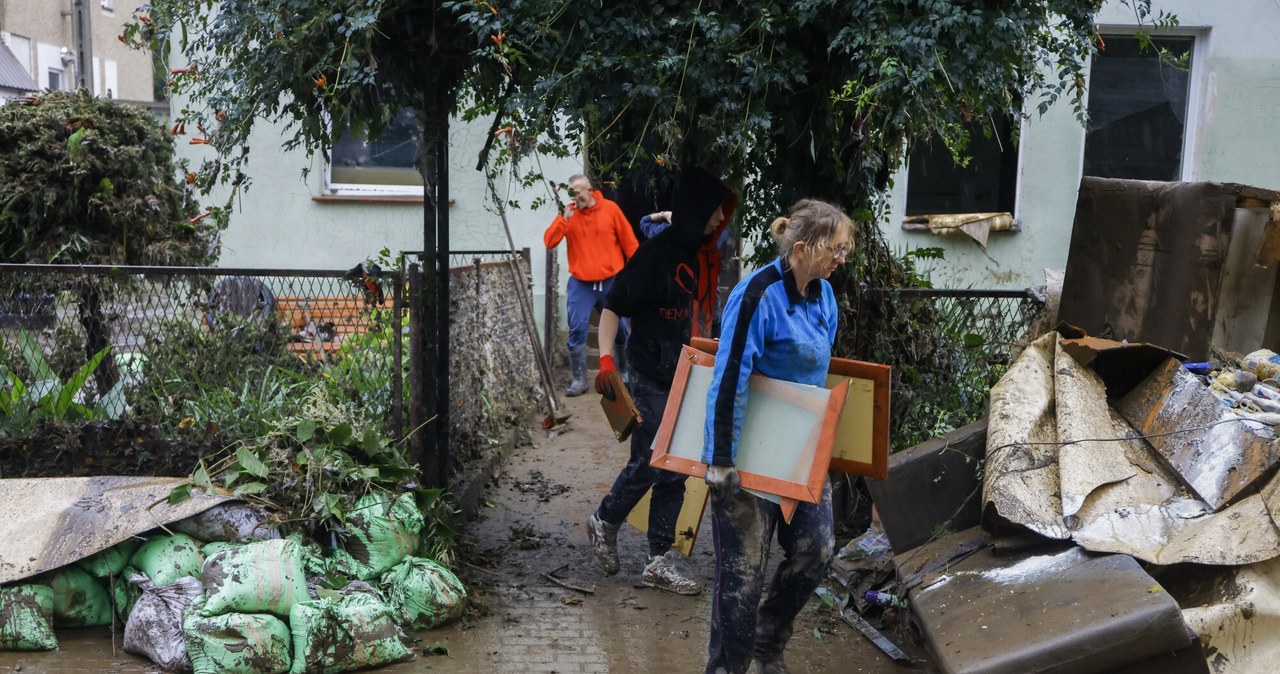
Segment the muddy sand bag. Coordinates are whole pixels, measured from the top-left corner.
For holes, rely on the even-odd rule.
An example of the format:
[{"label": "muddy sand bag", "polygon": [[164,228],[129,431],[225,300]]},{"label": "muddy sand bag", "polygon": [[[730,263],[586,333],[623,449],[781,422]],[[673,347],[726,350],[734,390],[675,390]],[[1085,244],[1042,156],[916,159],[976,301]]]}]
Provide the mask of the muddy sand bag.
[{"label": "muddy sand bag", "polygon": [[401,642],[405,635],[395,622],[392,609],[375,595],[358,593],[329,599],[312,600],[295,605],[290,615],[290,623],[293,640],[293,660],[290,674],[333,674],[409,660],[415,654]]},{"label": "muddy sand bag", "polygon": [[464,585],[449,569],[434,561],[422,558],[409,557],[382,576],[381,587],[399,623],[413,630],[426,630],[444,625],[460,617],[465,605],[467,594]]},{"label": "muddy sand bag", "polygon": [[248,543],[235,549],[219,552],[207,561],[201,574],[201,581],[208,599],[202,611],[205,616],[212,616],[230,612],[253,613],[270,613],[286,618],[295,604],[310,599],[304,568],[302,546],[296,538]]},{"label": "muddy sand bag", "polygon": [[85,570],[75,565],[67,565],[45,575],[41,581],[52,589],[52,609],[53,623],[55,627],[84,627],[108,625],[112,622],[112,598],[107,589],[96,579]]},{"label": "muddy sand bag", "polygon": [[347,515],[346,523],[349,534],[343,541],[343,547],[357,563],[352,571],[362,580],[371,580],[401,562],[404,558],[417,552],[420,542],[419,535],[424,523],[422,515],[417,507],[411,494],[405,493],[394,499],[384,494],[370,494],[361,498]]},{"label": "muddy sand bag", "polygon": [[168,525],[173,530],[206,542],[238,542],[256,540],[271,540],[280,538],[279,534],[268,522],[266,517],[262,512],[246,503],[236,502],[229,502],[214,506],[200,513]]},{"label": "muddy sand bag", "polygon": [[238,549],[243,544],[228,542],[217,541],[206,544],[200,549],[207,562],[207,560],[216,554],[223,551]]},{"label": "muddy sand bag", "polygon": [[281,619],[265,614],[230,613],[214,616],[202,615],[204,598],[196,600],[186,613],[183,625],[183,637],[194,674],[278,674],[289,671],[291,659],[291,637],[289,628]]},{"label": "muddy sand bag", "polygon": [[147,657],[166,671],[173,672],[190,671],[191,667],[184,641],[183,615],[188,606],[201,595],[202,589],[199,581],[191,577],[182,578],[170,585],[161,586],[151,582],[144,574],[134,573],[128,581],[138,586],[141,593],[128,618],[124,631],[123,648],[127,652]]},{"label": "muddy sand bag", "polygon": [[141,589],[127,579],[133,575],[141,572],[127,565],[122,571],[120,575],[111,577],[107,582],[107,589],[112,598],[117,616],[122,623],[127,623],[128,618],[134,606],[141,594]]},{"label": "muddy sand bag", "polygon": [[184,534],[174,534],[152,538],[141,545],[131,557],[129,566],[144,574],[156,585],[169,585],[184,577],[199,577],[204,563],[204,558],[200,550],[200,544],[189,536]]},{"label": "muddy sand bag", "polygon": [[102,550],[87,558],[80,560],[77,564],[96,578],[103,580],[121,576],[131,557],[141,543],[138,539],[130,538],[104,550]]},{"label": "muddy sand bag", "polygon": [[38,650],[57,650],[58,644],[53,625],[53,589],[46,585],[27,584],[0,588],[0,650],[13,651]]}]

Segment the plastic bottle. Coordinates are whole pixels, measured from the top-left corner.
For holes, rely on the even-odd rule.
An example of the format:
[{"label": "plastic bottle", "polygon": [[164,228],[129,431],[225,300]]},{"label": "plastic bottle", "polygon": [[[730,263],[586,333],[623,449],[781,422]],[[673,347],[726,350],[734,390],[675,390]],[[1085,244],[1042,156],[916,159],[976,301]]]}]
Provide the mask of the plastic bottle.
[{"label": "plastic bottle", "polygon": [[889,592],[881,592],[874,590],[868,590],[865,595],[865,600],[867,604],[897,608],[906,608],[908,603],[902,598]]}]

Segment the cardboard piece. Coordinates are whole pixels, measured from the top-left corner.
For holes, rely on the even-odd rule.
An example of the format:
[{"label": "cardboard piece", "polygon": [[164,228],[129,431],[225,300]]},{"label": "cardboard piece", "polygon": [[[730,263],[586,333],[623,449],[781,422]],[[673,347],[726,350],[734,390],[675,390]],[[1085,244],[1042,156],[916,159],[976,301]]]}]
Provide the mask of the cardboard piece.
[{"label": "cardboard piece", "polygon": [[[843,382],[849,382],[849,390],[835,435],[830,470],[882,480],[887,478],[889,462],[890,390],[891,366],[849,359],[831,358],[827,383],[829,389]],[[712,354],[717,352],[718,340],[694,337],[689,344],[694,348]]]},{"label": "cardboard piece", "polygon": [[[686,480],[684,501],[676,522],[676,533],[673,548],[686,556],[691,556],[699,532],[709,495],[709,489],[702,479]],[[630,512],[626,521],[642,533],[647,534],[652,489],[650,489]]]},{"label": "cardboard piece", "polygon": [[600,396],[600,403],[609,424],[619,442],[625,441],[642,421],[641,416],[630,395],[621,377],[616,370],[607,375],[615,395],[612,401],[604,396]]},{"label": "cardboard piece", "polygon": [[[820,502],[825,485],[836,428],[849,388],[847,381],[830,390],[752,375],[748,410],[738,443],[737,467],[742,488],[814,503]],[[701,462],[703,428],[705,424],[707,392],[712,378],[713,355],[686,346],[676,373],[653,451],[651,466],[704,478],[707,466]]]}]

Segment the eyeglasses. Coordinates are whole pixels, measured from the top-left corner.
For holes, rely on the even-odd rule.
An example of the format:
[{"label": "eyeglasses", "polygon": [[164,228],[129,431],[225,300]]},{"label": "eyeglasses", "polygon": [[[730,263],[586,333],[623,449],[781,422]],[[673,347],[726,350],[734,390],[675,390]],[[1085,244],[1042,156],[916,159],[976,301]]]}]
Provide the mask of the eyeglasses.
[{"label": "eyeglasses", "polygon": [[832,253],[834,259],[846,258],[852,249],[852,245],[848,244],[837,246],[833,246],[822,243],[815,244],[816,245]]}]

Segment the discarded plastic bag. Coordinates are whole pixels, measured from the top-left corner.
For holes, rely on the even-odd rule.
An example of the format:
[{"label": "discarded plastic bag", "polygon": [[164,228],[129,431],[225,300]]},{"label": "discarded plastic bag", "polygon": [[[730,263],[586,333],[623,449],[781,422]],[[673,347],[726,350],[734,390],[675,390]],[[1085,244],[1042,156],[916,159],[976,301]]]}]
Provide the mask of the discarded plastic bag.
[{"label": "discarded plastic bag", "polygon": [[465,587],[449,569],[434,561],[422,558],[409,557],[382,576],[382,588],[399,623],[413,630],[425,630],[444,625],[460,617],[465,605],[467,595]]},{"label": "discarded plastic bag", "polygon": [[102,550],[87,558],[80,560],[77,564],[98,579],[105,579],[121,576],[122,572],[140,543],[137,539],[130,538],[109,548]]},{"label": "discarded plastic bag", "polygon": [[29,584],[0,588],[0,650],[57,650],[58,644],[52,623],[53,607],[53,589],[46,585]]},{"label": "discarded plastic bag", "polygon": [[279,533],[267,524],[267,518],[261,511],[247,504],[238,502],[229,502],[215,506],[195,515],[168,525],[171,529],[205,542],[234,542],[254,540],[272,540],[280,538]]},{"label": "discarded plastic bag", "polygon": [[200,551],[200,544],[188,535],[179,533],[150,539],[141,545],[132,556],[129,565],[145,575],[156,585],[169,585],[184,577],[199,577],[204,563],[204,558]]},{"label": "discarded plastic bag", "polygon": [[233,613],[214,616],[201,615],[204,599],[197,599],[186,613],[183,625],[183,637],[194,674],[279,674],[289,671],[291,659],[291,638],[289,627],[280,619],[270,615]]},{"label": "discarded plastic bag", "polygon": [[52,589],[52,609],[53,623],[55,627],[84,627],[108,625],[112,622],[112,599],[106,589],[90,573],[75,565],[69,565],[48,573],[42,581]]},{"label": "discarded plastic bag", "polygon": [[248,543],[235,549],[217,553],[207,561],[200,578],[208,598],[202,612],[208,616],[230,612],[255,613],[270,613],[286,618],[295,604],[310,599],[303,564],[303,549],[296,538]]},{"label": "discarded plastic bag", "polygon": [[201,595],[202,590],[199,580],[185,576],[169,586],[160,586],[153,583],[143,574],[135,573],[128,580],[140,588],[141,594],[129,615],[124,632],[123,649],[128,652],[147,657],[166,671],[191,671],[191,665],[184,640],[183,613],[190,604]]},{"label": "discarded plastic bag", "polygon": [[404,493],[394,499],[382,494],[369,494],[359,500],[347,516],[346,521],[350,534],[343,542],[343,547],[358,564],[353,571],[362,581],[375,578],[418,550],[419,544],[419,534],[424,524],[422,514],[418,509],[411,494]]},{"label": "discarded plastic bag", "polygon": [[308,601],[296,604],[290,614],[290,622],[293,639],[293,659],[290,674],[331,674],[413,659],[413,652],[402,643],[403,633],[395,622],[392,609],[384,602],[370,594],[358,593],[334,598]]}]

